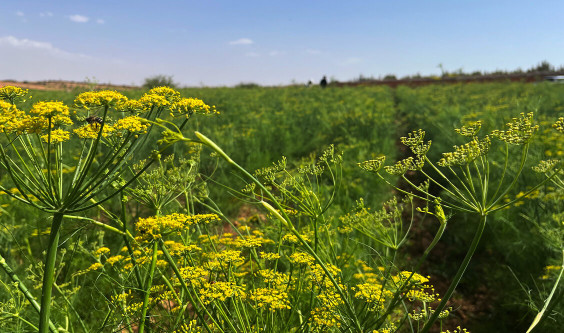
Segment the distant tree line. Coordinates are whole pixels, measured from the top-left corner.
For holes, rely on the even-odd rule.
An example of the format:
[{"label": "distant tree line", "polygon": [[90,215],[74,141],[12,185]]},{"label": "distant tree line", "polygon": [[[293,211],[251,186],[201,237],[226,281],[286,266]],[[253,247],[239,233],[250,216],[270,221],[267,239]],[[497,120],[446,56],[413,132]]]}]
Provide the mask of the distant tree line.
[{"label": "distant tree line", "polygon": [[537,64],[526,70],[519,68],[512,71],[498,70],[491,72],[482,71],[464,72],[462,68],[452,71],[445,70],[441,64],[438,65],[441,71],[441,76],[423,76],[419,73],[402,77],[398,79],[395,74],[388,74],[382,77],[381,76],[377,78],[373,76],[365,76],[361,74],[359,77],[352,80],[354,82],[381,81],[409,80],[439,78],[458,77],[496,76],[497,75],[501,76],[506,75],[515,75],[529,73],[545,73],[564,72],[564,65],[557,68],[545,60]]}]

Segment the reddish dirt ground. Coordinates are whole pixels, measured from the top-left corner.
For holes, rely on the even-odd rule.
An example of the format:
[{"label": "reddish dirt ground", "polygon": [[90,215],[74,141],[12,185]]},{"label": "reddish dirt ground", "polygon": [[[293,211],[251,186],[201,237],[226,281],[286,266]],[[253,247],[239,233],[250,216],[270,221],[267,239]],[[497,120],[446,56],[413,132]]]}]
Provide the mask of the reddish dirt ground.
[{"label": "reddish dirt ground", "polygon": [[134,89],[140,87],[123,85],[100,84],[84,82],[65,81],[57,80],[50,80],[48,81],[39,81],[35,82],[25,81],[21,82],[15,81],[0,81],[0,87],[7,86],[14,86],[19,87],[24,89],[41,90],[64,90],[68,91],[76,89],[95,87],[97,89],[125,90]]}]

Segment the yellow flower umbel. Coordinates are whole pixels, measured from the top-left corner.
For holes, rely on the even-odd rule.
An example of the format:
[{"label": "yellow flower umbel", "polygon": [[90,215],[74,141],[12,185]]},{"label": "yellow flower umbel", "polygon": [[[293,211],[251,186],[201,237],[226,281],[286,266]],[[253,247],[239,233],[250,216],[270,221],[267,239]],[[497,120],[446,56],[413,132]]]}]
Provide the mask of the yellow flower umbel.
[{"label": "yellow flower umbel", "polygon": [[282,273],[269,269],[263,269],[258,271],[255,275],[261,278],[264,283],[276,289],[284,289],[288,284],[290,279],[289,275]]},{"label": "yellow flower umbel", "polygon": [[180,99],[180,93],[177,91],[169,87],[165,86],[160,86],[162,87],[156,87],[151,89],[147,94],[150,95],[155,95],[164,97],[165,99],[171,103],[174,103]]},{"label": "yellow flower umbel", "polygon": [[444,167],[452,166],[457,165],[463,166],[468,164],[472,162],[478,158],[478,157],[486,155],[488,153],[491,141],[488,135],[482,140],[475,139],[461,146],[454,146],[455,151],[453,152],[443,153],[443,157],[437,164]]},{"label": "yellow flower umbel", "polygon": [[65,126],[72,125],[73,123],[69,116],[69,108],[61,102],[54,101],[48,102],[42,101],[34,104],[30,111],[31,116],[26,115],[22,117],[20,125],[19,132],[32,133],[40,133],[57,126]]},{"label": "yellow flower umbel", "polygon": [[111,107],[120,108],[126,103],[128,99],[123,95],[115,91],[110,91],[106,90],[104,91],[98,91],[86,92],[82,93],[76,98],[74,102],[77,107],[88,109],[94,109],[102,107]]},{"label": "yellow flower umbel", "polygon": [[384,310],[385,302],[387,298],[393,298],[393,292],[383,288],[382,284],[374,283],[364,283],[356,286],[357,291],[354,296],[359,299],[363,299],[368,305],[368,311],[380,311]]},{"label": "yellow flower umbel", "polygon": [[268,310],[271,312],[275,312],[277,310],[291,309],[288,294],[285,292],[277,289],[267,288],[258,288],[253,290],[252,290],[249,296],[249,300],[254,302],[257,307]]},{"label": "yellow flower umbel", "polygon": [[46,144],[50,139],[51,144],[54,144],[64,142],[69,140],[70,138],[70,132],[60,129],[55,129],[50,132],[50,136],[49,134],[42,135],[41,138]]},{"label": "yellow flower umbel", "polygon": [[520,114],[520,118],[513,118],[511,122],[510,122],[505,125],[509,128],[505,131],[497,130],[493,131],[492,135],[496,137],[500,140],[510,144],[518,145],[522,145],[530,142],[531,138],[533,137],[534,133],[538,131],[539,127],[538,125],[533,125],[533,113],[531,112],[526,115],[523,113]]},{"label": "yellow flower umbel", "polygon": [[139,242],[144,242],[162,238],[163,235],[174,233],[178,233],[189,228],[192,225],[199,223],[208,223],[220,220],[218,216],[214,214],[189,215],[177,213],[164,216],[144,218],[140,218],[137,224],[137,228],[139,235],[135,238]]},{"label": "yellow flower umbel", "polygon": [[69,116],[69,110],[68,106],[64,105],[63,102],[53,101],[50,102],[43,101],[35,103],[30,111],[30,112],[39,116],[47,118],[51,118],[58,115],[65,116]]},{"label": "yellow flower umbel", "polygon": [[210,106],[204,103],[202,100],[194,98],[182,98],[171,106],[171,113],[173,116],[180,115],[184,115],[188,117],[195,113],[202,114],[220,114],[215,108],[215,106]]},{"label": "yellow flower umbel", "polygon": [[205,283],[203,287],[199,291],[202,302],[207,305],[217,300],[224,301],[228,298],[235,297],[245,297],[244,286],[239,286],[232,282],[218,281],[214,283]]},{"label": "yellow flower umbel", "polygon": [[144,111],[149,111],[155,108],[162,108],[170,106],[176,102],[180,99],[180,94],[172,88],[166,87],[157,87],[152,89],[141,97],[138,101]]},{"label": "yellow flower umbel", "polygon": [[126,133],[130,133],[136,135],[143,134],[147,133],[147,130],[150,124],[142,118],[137,116],[129,116],[118,120],[113,127],[117,132],[117,136],[122,136],[126,134]]},{"label": "yellow flower umbel", "polygon": [[15,100],[19,98],[23,98],[28,92],[28,90],[17,87],[11,86],[5,86],[1,88],[0,89],[0,100],[3,100],[8,101],[12,104],[14,104]]},{"label": "yellow flower umbel", "polygon": [[13,105],[0,99],[0,131],[2,131],[9,134],[15,132],[20,133],[23,129],[25,125],[24,124],[25,113],[17,108]]},{"label": "yellow flower umbel", "polygon": [[102,131],[102,137],[107,137],[115,132],[115,128],[108,124],[102,126],[95,124],[86,124],[78,128],[74,129],[74,133],[81,139],[96,139],[98,136],[101,129]]},{"label": "yellow flower umbel", "polygon": [[560,117],[555,123],[554,125],[553,123],[553,128],[560,132],[560,133],[564,133],[564,117]]}]

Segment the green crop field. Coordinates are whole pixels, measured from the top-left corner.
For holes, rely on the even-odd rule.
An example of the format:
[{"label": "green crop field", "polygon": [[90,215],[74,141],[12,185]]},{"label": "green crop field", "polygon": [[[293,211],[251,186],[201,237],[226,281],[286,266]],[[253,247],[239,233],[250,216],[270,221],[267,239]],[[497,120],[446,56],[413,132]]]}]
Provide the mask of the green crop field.
[{"label": "green crop field", "polygon": [[564,319],[563,287],[564,233],[564,84],[485,83],[418,86],[311,87],[165,88],[122,91],[26,91],[8,86],[0,89],[0,332],[449,332],[557,332]]}]

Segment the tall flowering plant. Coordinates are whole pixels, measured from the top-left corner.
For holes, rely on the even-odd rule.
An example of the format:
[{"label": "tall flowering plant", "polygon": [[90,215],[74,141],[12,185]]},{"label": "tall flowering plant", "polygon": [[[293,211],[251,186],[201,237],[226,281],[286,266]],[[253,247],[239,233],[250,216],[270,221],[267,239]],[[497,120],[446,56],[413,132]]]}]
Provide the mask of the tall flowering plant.
[{"label": "tall flowering plant", "polygon": [[[539,126],[534,124],[533,113],[522,114],[506,124],[506,130],[496,130],[480,138],[478,134],[483,124],[479,121],[454,130],[467,139],[465,144],[454,147],[453,151],[443,153],[443,157],[438,162],[433,162],[426,156],[431,146],[431,141],[425,141],[425,131],[419,130],[401,138],[401,142],[410,149],[413,155],[390,166],[384,166],[385,156],[358,164],[362,169],[374,173],[381,179],[397,189],[400,192],[414,196],[422,200],[432,202],[453,211],[475,214],[478,221],[475,234],[464,259],[436,311],[428,318],[421,332],[428,332],[449,300],[465,272],[481,240],[488,216],[515,203],[519,199],[504,201],[508,193],[517,187],[518,181],[524,170],[529,153],[529,147]],[[549,180],[557,181],[562,169],[561,161],[556,161],[551,168],[546,168],[546,178],[531,186],[523,197],[533,192]],[[411,188],[411,193],[390,183],[381,173],[382,169],[391,175],[400,176]],[[424,180],[424,186],[414,184],[406,175],[407,172],[418,172]],[[491,156],[490,151],[493,143],[503,152],[503,161]],[[442,231],[446,226],[445,214],[441,209],[433,214],[443,220]],[[440,194],[429,192],[429,183],[440,189]],[[500,168],[499,177],[494,177],[493,173],[496,168]]]},{"label": "tall flowering plant", "polygon": [[[115,91],[100,91],[86,92],[78,95],[70,107],[59,101],[40,101],[34,104],[29,111],[22,110],[16,105],[27,96],[27,90],[8,86],[0,89],[0,169],[3,177],[0,190],[13,198],[38,210],[52,214],[50,237],[46,253],[40,310],[39,332],[56,329],[49,320],[51,295],[58,242],[64,216],[74,214],[97,206],[115,196],[141,175],[160,156],[157,150],[139,169],[132,173],[125,167],[135,162],[140,148],[152,143],[149,135],[155,121],[166,109],[174,114],[187,115],[181,127],[185,125],[190,115],[204,107],[211,108],[202,102],[194,106],[195,99],[181,98],[179,92],[167,87],[154,88],[137,100],[132,100]],[[72,148],[74,152],[77,146],[79,152],[78,156],[69,153]],[[118,179],[122,180],[117,188],[112,186]]]}]

